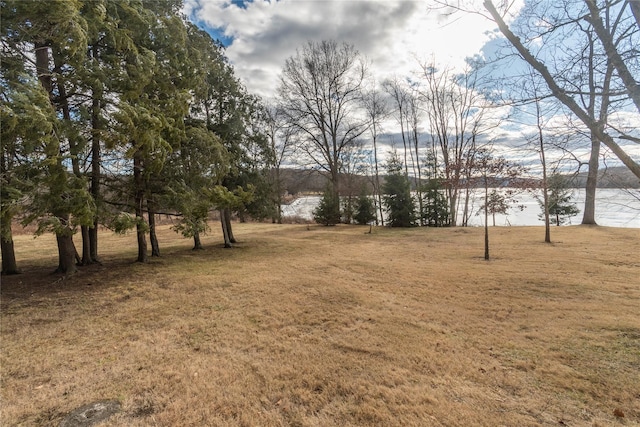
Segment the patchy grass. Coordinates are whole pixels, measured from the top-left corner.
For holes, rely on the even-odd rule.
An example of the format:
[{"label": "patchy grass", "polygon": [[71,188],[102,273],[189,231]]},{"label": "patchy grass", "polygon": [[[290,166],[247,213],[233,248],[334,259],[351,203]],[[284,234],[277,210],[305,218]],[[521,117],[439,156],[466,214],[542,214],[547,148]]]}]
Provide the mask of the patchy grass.
[{"label": "patchy grass", "polygon": [[593,227],[564,227],[553,230],[551,245],[544,244],[542,227],[492,228],[492,262],[483,261],[482,229],[374,229],[345,226],[331,227],[297,225],[236,224],[234,231],[241,243],[231,250],[221,249],[218,233],[206,238],[204,251],[191,251],[191,245],[164,226],[160,231],[162,257],[144,265],[135,264],[135,236],[101,235],[103,265],[86,267],[67,280],[48,274],[57,264],[53,237],[16,236],[17,256],[24,275],[2,278],[1,425],[56,425],[72,410],[95,400],[118,399],[124,410],[103,424],[109,426],[283,426],[430,425],[434,426],[639,425],[640,412],[640,230]]}]

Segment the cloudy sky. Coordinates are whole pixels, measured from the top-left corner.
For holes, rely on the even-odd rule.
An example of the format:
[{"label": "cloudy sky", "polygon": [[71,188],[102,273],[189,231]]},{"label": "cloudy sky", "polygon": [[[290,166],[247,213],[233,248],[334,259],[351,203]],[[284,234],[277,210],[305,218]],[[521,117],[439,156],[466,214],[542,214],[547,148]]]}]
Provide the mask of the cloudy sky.
[{"label": "cloudy sky", "polygon": [[[433,62],[442,67],[447,66],[459,71],[465,64],[465,57],[490,54],[497,44],[497,29],[494,23],[480,14],[457,13],[453,17],[445,15],[442,9],[430,9],[429,2],[422,0],[233,0],[185,0],[184,11],[191,21],[221,41],[227,47],[226,54],[249,91],[268,101],[275,96],[281,70],[286,59],[296,54],[296,50],[308,41],[335,40],[351,43],[369,61],[371,73],[379,83],[388,78],[410,76],[419,69],[419,62]],[[522,143],[522,129],[514,125],[500,128],[506,157],[511,153],[522,162],[524,153],[527,157],[524,163],[537,163],[537,154],[532,151],[525,153],[519,148]],[[387,145],[397,143],[399,130],[387,126]],[[516,0],[510,12],[517,13],[525,0]],[[629,147],[629,154],[640,157],[640,146]],[[468,0],[472,5],[482,12],[481,0]]]},{"label": "cloudy sky", "polygon": [[[444,15],[442,10],[431,9],[425,0],[258,0],[254,1],[236,0],[185,0],[184,13],[196,24],[226,45],[226,53],[236,72],[250,91],[268,101],[275,96],[281,71],[286,59],[295,55],[297,50],[309,41],[335,40],[352,44],[368,62],[370,73],[378,83],[393,77],[407,78],[418,71],[420,62],[435,61],[438,65],[461,69],[465,64],[465,58],[478,54],[491,38],[491,31],[496,28],[489,20],[478,15],[459,14],[453,19]],[[401,140],[399,126],[392,116],[384,126],[385,137],[380,140],[386,150]]]},{"label": "cloudy sky", "polygon": [[460,67],[464,65],[464,58],[479,53],[489,38],[488,32],[496,26],[479,15],[461,15],[451,21],[438,10],[430,10],[426,1],[388,0],[302,0],[259,1],[185,0],[185,12],[191,20],[227,45],[227,54],[238,75],[252,92],[267,98],[273,97],[278,81],[278,76],[286,59],[294,55],[297,49],[308,41],[333,40],[350,42],[370,61],[372,74],[380,81],[395,75],[407,76],[418,67],[418,61],[436,59],[437,63]]}]

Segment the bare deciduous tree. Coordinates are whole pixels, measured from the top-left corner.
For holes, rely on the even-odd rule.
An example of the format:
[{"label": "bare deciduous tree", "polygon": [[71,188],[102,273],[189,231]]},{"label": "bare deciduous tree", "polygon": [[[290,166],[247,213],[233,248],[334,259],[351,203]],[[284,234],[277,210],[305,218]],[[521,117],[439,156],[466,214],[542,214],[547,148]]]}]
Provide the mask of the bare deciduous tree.
[{"label": "bare deciduous tree", "polygon": [[418,196],[420,217],[422,217],[423,208],[421,159],[419,145],[419,129],[421,111],[423,110],[421,103],[421,99],[416,84],[408,81],[404,83],[397,78],[391,80],[387,80],[384,84],[385,91],[391,96],[395,104],[395,108],[396,118],[400,126],[404,152],[404,158],[405,174],[409,176],[409,164],[411,167],[414,184]]},{"label": "bare deciduous tree", "polygon": [[[388,113],[388,108],[381,94],[374,88],[364,94],[363,99],[364,105],[369,123],[369,129],[372,140],[373,148],[375,174],[374,181],[374,190],[376,197],[376,202],[379,212],[377,216],[382,225],[384,225],[384,217],[380,187],[379,167],[377,141],[378,135],[381,129],[381,122]],[[375,219],[377,224],[378,218]]]},{"label": "bare deciduous tree", "polygon": [[284,162],[291,156],[294,146],[295,141],[292,128],[284,119],[283,110],[271,105],[265,106],[265,133],[269,141],[271,153],[273,158],[271,159],[273,168],[272,180],[274,195],[274,202],[277,206],[276,222],[282,223],[282,199],[283,193],[281,173],[281,169]]},{"label": "bare deciduous tree", "polygon": [[279,101],[284,115],[298,136],[301,151],[306,154],[310,163],[326,171],[333,185],[334,191],[339,192],[340,185],[339,178],[343,153],[367,130],[367,120],[357,113],[360,107],[361,91],[366,72],[366,68],[357,50],[351,45],[345,43],[339,44],[333,40],[321,42],[309,42],[294,56],[286,60],[280,80]]},{"label": "bare deciduous tree", "polygon": [[409,174],[408,170],[409,164],[408,155],[410,151],[408,144],[408,139],[407,135],[408,131],[405,126],[408,121],[408,93],[406,89],[398,78],[396,77],[384,82],[383,86],[386,92],[390,95],[393,100],[397,120],[400,125],[402,142],[404,151],[403,152],[405,175]]},{"label": "bare deciduous tree", "polygon": [[[632,158],[624,148],[615,141],[614,136],[624,139],[638,140],[634,136],[611,127],[602,122],[578,103],[576,96],[582,95],[572,90],[571,86],[563,85],[560,78],[552,73],[544,59],[533,54],[531,49],[525,45],[520,37],[513,32],[491,0],[485,0],[483,4],[503,35],[518,53],[544,80],[552,94],[556,98],[584,123],[595,139],[596,138],[611,150],[625,166],[629,168],[636,176],[640,178],[640,163]],[[624,58],[622,54],[626,46],[633,45],[633,36],[637,37],[638,29],[635,21],[624,29],[620,29],[614,34],[613,29],[607,29],[603,23],[600,13],[600,9],[594,0],[583,0],[587,10],[579,10],[580,14],[576,17],[565,16],[564,25],[557,25],[544,31],[548,32],[560,27],[585,21],[592,25],[594,32],[605,50],[608,62],[616,69],[618,78],[624,86],[629,97],[640,112],[640,95],[638,91],[638,84],[628,66],[628,62],[637,67],[637,55]],[[603,7],[608,14],[612,6],[608,1]],[[565,13],[572,9],[564,6]],[[621,32],[625,36],[615,36]]]},{"label": "bare deciduous tree", "polygon": [[421,63],[424,84],[421,89],[431,135],[436,141],[435,145],[444,167],[444,179],[450,211],[451,224],[456,225],[459,221],[459,206],[461,192],[467,188],[463,212],[463,226],[469,213],[468,204],[469,190],[468,185],[470,181],[468,175],[478,148],[478,135],[491,129],[485,116],[484,101],[477,89],[477,75],[470,70],[457,77],[449,70],[438,71],[434,64]]}]

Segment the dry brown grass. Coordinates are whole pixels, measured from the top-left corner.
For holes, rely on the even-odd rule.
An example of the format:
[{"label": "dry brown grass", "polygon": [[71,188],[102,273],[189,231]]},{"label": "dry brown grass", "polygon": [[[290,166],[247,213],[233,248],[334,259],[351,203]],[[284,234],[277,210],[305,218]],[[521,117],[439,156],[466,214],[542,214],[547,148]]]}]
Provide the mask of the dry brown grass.
[{"label": "dry brown grass", "polygon": [[544,245],[541,227],[492,228],[493,261],[482,260],[482,229],[377,229],[366,235],[365,228],[292,225],[236,224],[235,235],[243,242],[230,251],[220,248],[218,233],[205,238],[206,251],[191,252],[189,243],[164,227],[160,234],[163,257],[144,265],[129,262],[135,257],[134,236],[102,235],[104,265],[84,268],[76,276],[63,280],[47,274],[56,264],[52,237],[17,236],[16,247],[24,275],[2,278],[1,425],[57,425],[67,412],[92,401],[115,398],[122,403],[124,411],[105,422],[106,426],[367,426],[430,426],[639,425],[640,419],[640,230],[582,227],[553,229],[554,244]]}]

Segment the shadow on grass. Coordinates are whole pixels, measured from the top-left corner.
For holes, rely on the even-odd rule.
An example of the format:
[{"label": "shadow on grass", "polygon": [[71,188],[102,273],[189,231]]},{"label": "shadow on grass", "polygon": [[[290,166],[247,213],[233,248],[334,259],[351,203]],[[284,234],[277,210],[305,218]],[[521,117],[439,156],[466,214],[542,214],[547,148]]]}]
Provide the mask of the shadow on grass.
[{"label": "shadow on grass", "polygon": [[179,268],[179,264],[187,260],[191,262],[208,262],[232,259],[247,249],[246,244],[239,243],[232,248],[224,248],[222,244],[208,246],[200,250],[192,250],[188,245],[174,245],[161,248],[161,257],[150,257],[147,263],[139,263],[129,254],[102,257],[102,262],[78,267],[77,273],[66,276],[54,272],[55,267],[53,263],[47,264],[43,261],[21,263],[22,274],[3,276],[0,288],[0,305],[5,308],[16,303],[24,303],[36,296],[44,298],[51,297],[60,297],[66,294],[84,294],[107,289],[129,282],[135,281],[135,277],[144,277],[165,268]]}]

